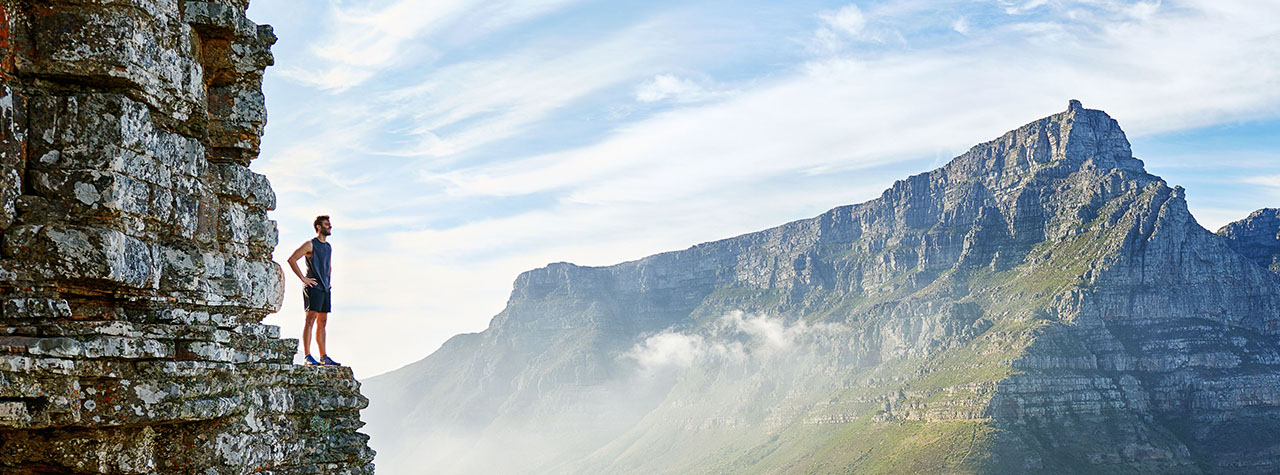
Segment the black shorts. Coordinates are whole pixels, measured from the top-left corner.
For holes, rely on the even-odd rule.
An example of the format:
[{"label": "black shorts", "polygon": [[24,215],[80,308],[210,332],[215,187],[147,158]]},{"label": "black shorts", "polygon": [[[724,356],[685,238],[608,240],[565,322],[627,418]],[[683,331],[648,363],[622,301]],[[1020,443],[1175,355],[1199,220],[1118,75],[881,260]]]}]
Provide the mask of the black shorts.
[{"label": "black shorts", "polygon": [[309,311],[313,311],[323,313],[327,313],[331,311],[331,291],[317,285],[304,288],[304,308]]}]

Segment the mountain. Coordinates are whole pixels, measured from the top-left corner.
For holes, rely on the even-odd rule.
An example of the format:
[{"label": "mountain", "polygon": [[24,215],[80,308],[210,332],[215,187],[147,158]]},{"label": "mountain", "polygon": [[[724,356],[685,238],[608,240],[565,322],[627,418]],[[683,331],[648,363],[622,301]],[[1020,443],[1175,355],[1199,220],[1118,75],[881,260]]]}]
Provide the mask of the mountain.
[{"label": "mountain", "polygon": [[383,468],[426,466],[443,473],[515,472],[542,473],[1062,472],[1258,473],[1280,471],[1280,279],[1261,257],[1280,230],[1274,218],[1215,234],[1200,227],[1188,211],[1183,191],[1146,172],[1115,119],[1072,100],[1066,111],[1035,121],[971,149],[941,168],[896,182],[878,198],[770,229],[602,268],[557,263],[519,275],[506,308],[481,333],[457,335],[424,360],[366,382],[368,430]]}]

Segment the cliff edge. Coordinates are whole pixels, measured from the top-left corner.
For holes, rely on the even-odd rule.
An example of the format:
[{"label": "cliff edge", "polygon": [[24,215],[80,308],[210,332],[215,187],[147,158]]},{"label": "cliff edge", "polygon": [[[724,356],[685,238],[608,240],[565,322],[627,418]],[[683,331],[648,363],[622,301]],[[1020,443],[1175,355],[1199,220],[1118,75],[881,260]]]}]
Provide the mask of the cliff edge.
[{"label": "cliff edge", "polygon": [[0,2],[0,470],[6,473],[372,473],[372,457],[358,412],[368,404],[349,370],[292,366],[297,341],[279,339],[279,328],[261,323],[262,317],[279,309],[284,283],[280,267],[270,259],[278,234],[267,214],[276,204],[268,179],[249,170],[267,117],[260,83],[275,39],[271,28],[246,19],[247,1],[113,0],[5,1]]}]

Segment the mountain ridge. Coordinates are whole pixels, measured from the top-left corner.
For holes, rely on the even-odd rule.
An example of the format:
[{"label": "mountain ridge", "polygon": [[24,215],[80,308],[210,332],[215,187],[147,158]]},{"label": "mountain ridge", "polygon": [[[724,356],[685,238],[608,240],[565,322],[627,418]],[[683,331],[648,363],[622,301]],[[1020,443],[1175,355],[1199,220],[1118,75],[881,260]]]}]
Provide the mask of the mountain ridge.
[{"label": "mountain ridge", "polygon": [[[506,307],[483,333],[456,336],[428,359],[366,382],[373,399],[370,429],[378,441],[380,403],[417,407],[402,419],[448,432],[450,427],[481,441],[529,442],[528,435],[551,426],[581,436],[558,453],[506,468],[527,471],[549,470],[768,471],[808,470],[838,461],[873,470],[908,462],[963,471],[1079,469],[1075,460],[1090,460],[1088,468],[1193,471],[1220,466],[1195,454],[1197,445],[1148,416],[1131,415],[1171,401],[1144,389],[1182,391],[1162,381],[1161,364],[1128,354],[1125,345],[1144,344],[1176,353],[1177,344],[1124,333],[1178,327],[1203,315],[1208,327],[1229,326],[1209,347],[1237,337],[1274,355],[1275,311],[1279,281],[1193,221],[1181,190],[1146,172],[1115,120],[1070,100],[1067,110],[1032,122],[975,147],[937,169],[897,181],[878,198],[764,230],[605,267],[581,267],[561,262],[520,274]],[[682,368],[683,373],[598,401],[599,393],[634,374],[636,362],[626,357],[655,335],[709,336],[732,311],[775,316],[786,329],[805,322],[839,325],[844,339],[801,344],[814,365],[780,373],[763,362],[745,378],[724,373],[730,365]],[[863,425],[891,435],[893,421],[922,425],[883,444],[897,448],[923,433],[945,438],[967,430],[983,441],[982,457],[956,459],[949,444],[921,452],[868,449],[860,460],[845,460],[848,450],[815,459],[832,440],[844,440],[849,450],[875,438],[839,435]],[[790,443],[745,435],[724,436],[722,429],[693,429],[670,421],[687,418],[761,425],[760,409],[786,421],[773,429],[774,439],[791,433]],[[1066,420],[1116,421],[1114,435],[1090,439],[1077,433],[1065,449],[1037,428]],[[795,386],[712,407],[685,397],[703,392],[690,382],[704,380],[714,395],[744,390],[743,384],[769,385],[779,376],[796,380]],[[1238,390],[1275,389],[1271,357],[1215,347],[1208,359],[1263,364],[1265,377],[1241,380]],[[674,450],[644,433],[662,434],[711,452]],[[489,463],[475,448],[454,468],[462,471]],[[734,447],[745,453],[770,449],[761,461],[731,456]],[[1159,284],[1187,290],[1179,296],[1151,291]],[[1220,296],[1206,296],[1195,287],[1217,284]],[[675,453],[675,461],[655,465],[654,454]],[[1190,257],[1216,265],[1179,267]],[[1225,275],[1240,275],[1241,285],[1223,286]],[[623,415],[609,412],[610,403],[633,408]],[[793,415],[778,407],[804,407]]]}]

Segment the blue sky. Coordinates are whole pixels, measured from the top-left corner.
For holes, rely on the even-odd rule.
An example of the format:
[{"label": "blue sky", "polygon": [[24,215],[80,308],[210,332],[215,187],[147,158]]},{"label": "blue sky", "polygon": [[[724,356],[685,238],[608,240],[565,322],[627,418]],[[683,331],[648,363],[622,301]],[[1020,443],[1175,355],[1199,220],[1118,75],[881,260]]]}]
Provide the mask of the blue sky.
[{"label": "blue sky", "polygon": [[[503,306],[518,272],[559,261],[606,265],[761,229],[876,197],[895,180],[934,168],[970,147],[1032,120],[1061,111],[1072,97],[1117,118],[1150,171],[1188,189],[1188,202],[1200,223],[1213,230],[1260,207],[1280,207],[1280,3],[1272,1],[1035,0],[850,2],[486,0],[291,1],[254,0],[248,14],[254,22],[271,24],[280,38],[264,83],[270,117],[260,157],[251,168],[268,176],[278,194],[279,262],[313,234],[309,223],[316,214],[333,215],[335,310],[330,322],[330,353],[365,378],[417,361],[455,333],[480,331]],[[284,310],[266,319],[289,337],[301,335],[300,284],[289,275]]]}]

